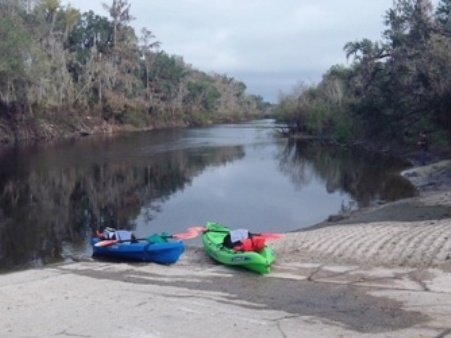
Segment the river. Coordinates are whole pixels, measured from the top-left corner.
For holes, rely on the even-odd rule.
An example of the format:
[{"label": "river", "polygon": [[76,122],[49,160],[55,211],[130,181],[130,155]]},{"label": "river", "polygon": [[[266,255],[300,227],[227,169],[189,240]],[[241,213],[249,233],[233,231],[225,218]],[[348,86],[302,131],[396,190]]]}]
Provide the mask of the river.
[{"label": "river", "polygon": [[[1,153],[0,182],[0,271],[6,272],[37,267],[47,264],[85,258],[91,255],[90,239],[95,229],[110,226],[133,230],[138,237],[145,237],[155,232],[165,231],[171,234],[185,231],[188,227],[203,225],[207,221],[217,221],[234,228],[248,228],[255,232],[284,232],[302,229],[325,220],[328,216],[386,201],[393,201],[415,195],[415,189],[397,173],[408,165],[395,158],[372,154],[354,149],[330,148],[318,142],[292,141],[275,137],[273,120],[197,128],[172,129],[107,136],[93,136],[82,139],[4,149]],[[187,241],[189,245],[200,245],[200,238]]]}]

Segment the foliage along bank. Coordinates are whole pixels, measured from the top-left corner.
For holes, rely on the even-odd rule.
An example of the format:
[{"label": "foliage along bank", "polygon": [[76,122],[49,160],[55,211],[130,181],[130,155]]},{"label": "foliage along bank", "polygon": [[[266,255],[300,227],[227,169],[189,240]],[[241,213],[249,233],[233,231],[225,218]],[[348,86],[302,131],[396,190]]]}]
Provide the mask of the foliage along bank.
[{"label": "foliage along bank", "polygon": [[374,42],[367,39],[347,43],[344,48],[347,58],[353,60],[349,68],[342,65],[334,65],[325,73],[318,84],[301,86],[279,97],[275,110],[279,120],[288,123],[290,134],[330,138],[341,143],[364,145],[373,149],[387,151],[404,151],[416,146],[416,140],[420,130],[425,130],[435,147],[449,149],[451,138],[451,0],[440,0],[436,9],[429,0],[395,0],[392,7],[385,13],[384,22],[386,28],[382,33],[383,40]]},{"label": "foliage along bank", "polygon": [[138,36],[131,25],[130,4],[128,0],[113,0],[111,5],[103,5],[110,17],[99,16],[91,11],[83,13],[72,7],[62,7],[59,0],[5,0],[0,3],[0,141],[9,142],[30,139],[46,139],[70,135],[123,130],[150,129],[173,126],[201,125],[218,122],[242,120],[261,116],[268,107],[261,97],[246,93],[246,85],[226,75],[205,73],[184,62],[181,56],[169,55],[160,49],[160,44],[150,30],[144,27]]}]

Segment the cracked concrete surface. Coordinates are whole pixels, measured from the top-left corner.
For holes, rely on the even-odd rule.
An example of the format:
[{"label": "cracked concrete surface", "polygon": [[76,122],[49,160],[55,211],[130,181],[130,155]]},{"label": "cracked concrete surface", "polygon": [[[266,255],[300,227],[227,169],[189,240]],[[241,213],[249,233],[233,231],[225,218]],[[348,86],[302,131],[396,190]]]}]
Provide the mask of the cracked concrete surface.
[{"label": "cracked concrete surface", "polygon": [[[0,280],[0,331],[3,337],[177,337],[301,337],[446,337],[451,329],[451,274],[437,269],[387,268],[382,267],[364,268],[356,266],[303,263],[286,263],[276,264],[271,274],[263,276],[219,265],[204,258],[198,249],[189,248],[178,265],[164,266],[153,264],[116,264],[93,261],[56,266],[4,275]],[[195,269],[190,269],[193,260],[204,262]]]}]

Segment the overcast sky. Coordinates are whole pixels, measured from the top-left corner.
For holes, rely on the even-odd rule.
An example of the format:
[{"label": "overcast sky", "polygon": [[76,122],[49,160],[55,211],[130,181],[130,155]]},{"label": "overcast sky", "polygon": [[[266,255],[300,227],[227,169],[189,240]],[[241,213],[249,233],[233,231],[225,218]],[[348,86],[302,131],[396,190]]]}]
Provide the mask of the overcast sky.
[{"label": "overcast sky", "polygon": [[[343,48],[347,42],[368,38],[374,41],[381,40],[384,27],[383,20],[385,13],[393,5],[391,0],[196,0],[130,0],[132,16],[136,19],[132,22],[138,36],[142,27],[148,28],[162,44],[160,48],[169,54],[182,56],[186,62],[199,70],[227,75],[245,83],[248,93],[260,95],[266,100],[275,102],[280,92],[289,93],[300,83],[311,84],[318,83],[322,76],[332,65],[341,64],[348,65]],[[72,7],[85,11],[92,10],[99,15],[108,16],[101,3],[112,4],[110,0],[101,1],[93,0],[62,0],[63,5],[70,3]]]}]

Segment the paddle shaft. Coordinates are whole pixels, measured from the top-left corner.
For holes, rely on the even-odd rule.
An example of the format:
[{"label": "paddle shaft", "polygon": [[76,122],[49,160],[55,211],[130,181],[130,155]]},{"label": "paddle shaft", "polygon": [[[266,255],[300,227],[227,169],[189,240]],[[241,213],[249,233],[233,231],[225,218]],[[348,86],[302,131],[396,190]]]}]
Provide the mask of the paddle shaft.
[{"label": "paddle shaft", "polygon": [[[132,242],[139,241],[148,241],[148,238],[134,238],[136,239],[120,240],[113,240],[117,242],[116,243]],[[171,236],[160,236],[163,238],[174,238]]]},{"label": "paddle shaft", "polygon": [[[97,247],[103,247],[112,245],[120,243],[130,242],[147,241],[150,243],[148,244],[154,244],[151,242],[149,242],[149,238],[135,238],[126,240],[121,240],[107,239],[101,240],[94,245]],[[178,238],[174,235],[163,235],[159,237],[166,238]]]},{"label": "paddle shaft", "polygon": [[[282,237],[284,235],[277,233],[253,233],[249,232],[249,235],[252,236],[260,236],[265,237],[268,239],[277,239]],[[202,232],[213,232],[224,233],[228,233],[231,231],[229,230],[213,230],[205,228],[203,228]]]},{"label": "paddle shaft", "polygon": [[[122,240],[108,239],[104,239],[100,241],[113,241],[116,243],[132,242],[137,241],[148,241],[148,238],[134,238],[132,239]],[[178,238],[173,235],[162,235],[159,237],[166,238]]]}]

